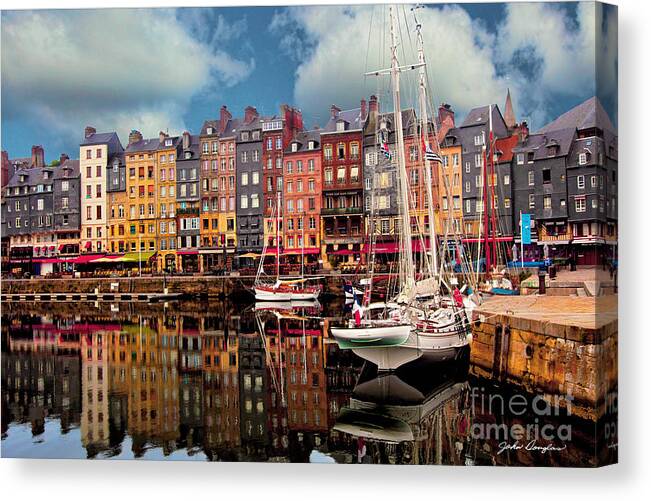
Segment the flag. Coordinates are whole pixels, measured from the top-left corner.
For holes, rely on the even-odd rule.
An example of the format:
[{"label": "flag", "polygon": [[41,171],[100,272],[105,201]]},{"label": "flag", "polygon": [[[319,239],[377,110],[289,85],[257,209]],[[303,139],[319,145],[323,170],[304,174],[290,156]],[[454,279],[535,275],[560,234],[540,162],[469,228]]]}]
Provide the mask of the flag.
[{"label": "flag", "polygon": [[353,303],[352,312],[355,319],[355,325],[358,326],[361,324],[361,318],[363,310],[362,311],[362,306],[360,304],[358,296],[353,287]]},{"label": "flag", "polygon": [[432,150],[428,144],[427,145],[423,136],[422,141],[422,146],[423,152],[427,161],[436,162],[442,163],[442,159],[437,153]]},{"label": "flag", "polygon": [[531,244],[531,214],[521,213],[521,240],[522,244],[526,244],[527,245]]},{"label": "flag", "polygon": [[386,141],[382,141],[380,144],[380,150],[383,155],[388,159],[392,158],[391,157],[391,153],[387,144]]}]

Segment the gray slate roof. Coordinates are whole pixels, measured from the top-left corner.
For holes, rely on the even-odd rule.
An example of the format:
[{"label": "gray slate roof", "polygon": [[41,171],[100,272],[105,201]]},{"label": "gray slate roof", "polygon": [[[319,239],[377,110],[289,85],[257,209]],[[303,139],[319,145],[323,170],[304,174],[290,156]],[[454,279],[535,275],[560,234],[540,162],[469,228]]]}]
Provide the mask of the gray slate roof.
[{"label": "gray slate roof", "polygon": [[[68,159],[64,163],[54,169],[54,179],[61,179],[65,177],[70,178],[80,177],[79,160]],[[71,170],[68,176],[63,176],[64,170],[67,168]]]},{"label": "gray slate roof", "polygon": [[86,138],[84,138],[80,144],[80,146],[87,146],[92,145],[107,144],[109,153],[112,153],[123,150],[122,146],[116,132],[108,132],[104,133],[95,133]]},{"label": "gray slate roof", "polygon": [[336,117],[331,117],[326,125],[321,132],[324,133],[337,132],[336,123],[342,119],[345,123],[345,130],[357,130],[363,128],[366,117],[361,117],[361,109],[360,107],[349,110],[340,111]]},{"label": "gray slate roof", "polygon": [[596,127],[617,134],[617,132],[611,121],[597,97],[594,96],[566,112],[548,124],[541,128],[539,132],[546,132],[555,130],[572,128],[581,130],[582,129],[592,128]]},{"label": "gray slate roof", "polygon": [[[317,129],[312,130],[300,132],[297,133],[295,138],[290,142],[288,147],[285,150],[285,154],[299,153],[307,151],[318,151],[321,146],[320,142],[321,130]],[[293,142],[298,142],[298,148],[296,152],[292,152],[291,146]],[[315,141],[314,149],[308,150],[308,145],[309,141]]]}]

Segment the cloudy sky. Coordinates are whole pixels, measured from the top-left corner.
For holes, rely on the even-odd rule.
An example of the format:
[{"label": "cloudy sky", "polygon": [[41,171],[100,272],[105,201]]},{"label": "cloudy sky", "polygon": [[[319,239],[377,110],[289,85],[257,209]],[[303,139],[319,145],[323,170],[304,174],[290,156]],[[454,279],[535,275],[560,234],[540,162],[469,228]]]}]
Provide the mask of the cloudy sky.
[{"label": "cloudy sky", "polygon": [[[357,107],[361,97],[376,93],[382,103],[390,103],[389,80],[363,76],[364,72],[388,66],[387,8],[383,6],[318,6],[303,7],[68,10],[2,12],[2,146],[13,157],[28,156],[32,144],[43,144],[48,161],[66,152],[76,159],[84,125],[94,125],[99,131],[116,130],[125,144],[130,129],[137,129],[152,137],[162,129],[174,133],[198,131],[204,119],[215,118],[222,103],[239,116],[249,103],[265,114],[274,114],[282,103],[291,103],[303,110],[306,126],[324,125],[332,102],[344,108]],[[449,102],[461,120],[470,108],[494,102],[503,108],[506,89],[510,87],[518,119],[526,118],[536,130],[557,115],[597,93],[616,124],[617,33],[616,10],[589,2],[572,3],[438,4],[417,11],[422,24],[434,103]],[[399,52],[401,63],[416,62],[413,14],[408,6],[399,9],[401,42]],[[413,76],[404,76],[403,105],[415,105],[416,94]]]}]

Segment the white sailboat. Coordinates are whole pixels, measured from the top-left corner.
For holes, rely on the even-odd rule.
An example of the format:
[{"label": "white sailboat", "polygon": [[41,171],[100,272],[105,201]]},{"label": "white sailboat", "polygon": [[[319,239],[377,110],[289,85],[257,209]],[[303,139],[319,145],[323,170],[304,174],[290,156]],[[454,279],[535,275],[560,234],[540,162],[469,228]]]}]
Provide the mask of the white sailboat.
[{"label": "white sailboat", "polygon": [[[399,189],[401,226],[398,291],[393,301],[394,306],[385,306],[386,318],[370,320],[363,324],[357,321],[346,328],[333,328],[331,332],[341,347],[349,347],[359,356],[377,365],[379,370],[393,370],[412,361],[422,358],[433,361],[444,361],[458,358],[464,354],[471,339],[466,308],[473,305],[465,300],[457,289],[448,299],[441,294],[442,270],[439,265],[433,206],[431,162],[440,159],[438,142],[435,136],[436,153],[429,147],[425,75],[425,62],[420,24],[417,23],[419,63],[400,67],[397,55],[397,28],[394,7],[389,7],[391,44],[391,68],[372,72],[366,75],[391,75],[397,156],[397,173]],[[411,69],[420,69],[419,96],[421,123],[420,132],[423,144],[430,218],[430,228],[429,232],[431,255],[425,255],[424,280],[418,283],[415,278],[415,264],[413,259],[409,193],[400,98],[400,73]],[[389,330],[401,325],[402,342]],[[373,332],[383,333],[385,337],[373,336]],[[420,300],[421,295],[429,299],[424,302]],[[365,345],[365,339],[376,339]]]},{"label": "white sailboat", "polygon": [[[320,295],[321,287],[317,285],[305,285],[309,281],[317,280],[321,277],[313,277],[307,278],[304,276],[303,267],[304,255],[301,256],[301,274],[300,278],[294,278],[282,279],[280,276],[280,259],[281,255],[280,240],[280,228],[281,200],[280,193],[278,193],[275,211],[275,224],[276,236],[275,240],[276,248],[276,275],[274,281],[263,280],[264,270],[264,261],[267,254],[267,241],[265,240],[263,251],[260,261],[254,284],[255,297],[257,301],[278,301],[282,302],[293,301],[316,301]],[[304,238],[301,243],[304,250]]]}]

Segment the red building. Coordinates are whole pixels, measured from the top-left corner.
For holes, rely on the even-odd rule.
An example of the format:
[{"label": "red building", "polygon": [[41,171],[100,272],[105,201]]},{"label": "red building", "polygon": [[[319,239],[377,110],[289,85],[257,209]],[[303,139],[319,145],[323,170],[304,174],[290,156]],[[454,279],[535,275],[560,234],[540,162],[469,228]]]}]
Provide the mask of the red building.
[{"label": "red building", "polygon": [[321,237],[321,201],[322,185],[320,131],[299,132],[284,153],[284,186],[283,190],[284,206],[284,228],[286,260],[290,267],[299,267],[301,256],[304,256],[304,263],[308,269],[317,267],[320,255]]},{"label": "red building", "polygon": [[279,115],[261,118],[262,136],[263,195],[265,227],[265,237],[271,246],[275,244],[274,240],[276,233],[275,222],[272,218],[277,201],[278,193],[283,193],[283,154],[289,143],[303,127],[302,115],[300,111],[287,105],[282,105]]},{"label": "red building", "polygon": [[329,122],[321,133],[323,182],[322,187],[322,207],[321,211],[323,230],[321,245],[323,264],[325,268],[347,266],[353,267],[361,257],[364,240],[362,155],[363,129],[367,114],[366,101],[362,99],[360,107],[342,112],[335,104],[331,108],[331,116]]}]

